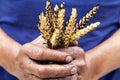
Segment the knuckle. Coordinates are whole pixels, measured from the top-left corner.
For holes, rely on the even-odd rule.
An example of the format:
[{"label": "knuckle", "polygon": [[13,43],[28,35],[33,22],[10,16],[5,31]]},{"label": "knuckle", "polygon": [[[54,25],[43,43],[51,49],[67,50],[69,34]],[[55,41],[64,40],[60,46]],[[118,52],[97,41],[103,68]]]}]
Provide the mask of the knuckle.
[{"label": "knuckle", "polygon": [[88,66],[84,63],[83,63],[79,65],[78,68],[80,73],[84,73],[86,71],[87,67]]},{"label": "knuckle", "polygon": [[75,49],[76,50],[79,52],[84,53],[84,50],[81,48],[76,46]]},{"label": "knuckle", "polygon": [[44,68],[40,69],[42,68],[38,68],[37,73],[38,74],[40,78],[44,78],[44,75],[46,70]]},{"label": "knuckle", "polygon": [[77,66],[81,68],[87,67],[86,66],[86,65],[85,61],[81,61]]},{"label": "knuckle", "polygon": [[80,48],[79,47],[79,51],[82,53],[86,52],[83,50],[85,49]]},{"label": "knuckle", "polygon": [[21,48],[21,51],[24,52],[27,50],[30,50],[28,49],[32,46],[31,45],[30,43],[28,43],[24,44]]},{"label": "knuckle", "polygon": [[76,54],[82,53],[81,52],[81,51],[79,47],[75,46],[76,47],[72,47],[71,50]]},{"label": "knuckle", "polygon": [[42,59],[44,52],[45,51],[41,49],[37,49],[35,52],[36,56],[36,59]]},{"label": "knuckle", "polygon": [[39,48],[37,52],[39,53],[38,56],[42,56],[43,53],[44,55],[44,50],[40,48],[40,50]]},{"label": "knuckle", "polygon": [[25,68],[25,63],[22,61],[23,62],[19,62],[19,66],[22,70],[23,69]]},{"label": "knuckle", "polygon": [[83,69],[86,65],[86,63],[84,62],[82,62],[81,67],[83,67]]}]

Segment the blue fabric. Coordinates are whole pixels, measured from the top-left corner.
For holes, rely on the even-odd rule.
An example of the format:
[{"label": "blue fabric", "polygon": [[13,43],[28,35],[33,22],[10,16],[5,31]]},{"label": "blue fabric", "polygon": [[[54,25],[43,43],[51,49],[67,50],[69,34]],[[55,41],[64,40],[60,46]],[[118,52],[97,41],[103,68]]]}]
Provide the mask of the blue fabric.
[{"label": "blue fabric", "polygon": [[[38,16],[40,12],[45,11],[44,9],[45,5],[45,0],[0,0],[0,25],[2,28],[7,34],[18,42],[22,44],[32,41],[34,39],[38,36],[39,36],[39,32],[36,25],[38,24]],[[100,21],[101,23],[101,25],[96,29],[80,39],[78,42],[79,42],[79,46],[85,49],[86,51],[98,45],[105,40],[111,36],[120,26],[120,0],[51,0],[52,6],[56,5],[54,4],[59,4],[64,1],[65,2],[66,10],[67,11],[66,14],[65,20],[68,20],[71,10],[72,7],[76,7],[78,11],[78,14],[77,21],[83,17],[91,8],[97,4],[101,5],[100,6],[100,9],[99,9],[97,14],[87,25],[93,22]],[[99,80],[120,80],[120,69],[117,69],[104,77],[101,79]],[[0,80],[18,80],[16,79],[1,68],[0,69]]]}]

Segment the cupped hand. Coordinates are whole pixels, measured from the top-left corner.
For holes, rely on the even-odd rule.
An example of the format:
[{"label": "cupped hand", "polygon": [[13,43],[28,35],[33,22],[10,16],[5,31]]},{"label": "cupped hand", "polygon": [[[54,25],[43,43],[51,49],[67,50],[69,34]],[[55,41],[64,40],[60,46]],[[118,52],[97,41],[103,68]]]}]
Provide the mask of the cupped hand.
[{"label": "cupped hand", "polygon": [[[19,53],[16,58],[15,65],[15,70],[14,75],[21,80],[77,80],[77,69],[74,65],[70,64],[47,64],[44,62],[48,62],[65,63],[70,63],[72,60],[72,56],[71,58],[70,54],[56,50],[49,49],[43,46],[44,42],[40,36],[39,38],[38,38],[32,42],[26,44],[22,46],[19,52]],[[41,44],[36,44],[39,42]]]}]

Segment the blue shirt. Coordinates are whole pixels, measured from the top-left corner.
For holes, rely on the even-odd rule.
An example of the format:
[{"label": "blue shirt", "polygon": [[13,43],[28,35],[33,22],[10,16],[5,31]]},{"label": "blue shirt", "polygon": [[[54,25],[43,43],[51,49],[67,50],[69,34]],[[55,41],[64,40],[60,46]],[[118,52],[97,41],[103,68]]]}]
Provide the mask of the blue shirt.
[{"label": "blue shirt", "polygon": [[[51,0],[52,7],[54,7],[56,3],[57,4],[61,5],[61,2],[65,2],[66,12],[67,10],[65,20],[68,20],[69,17],[71,12],[71,8],[76,7],[78,11],[77,23],[89,10],[90,10],[97,4],[101,5],[100,6],[100,9],[99,9],[97,14],[91,20],[87,25],[94,22],[99,21],[101,22],[101,25],[97,28],[85,36],[78,40],[79,44],[79,46],[86,50],[86,51],[98,45],[102,42],[108,38],[115,32],[119,29],[120,25],[120,0]],[[39,30],[38,30],[36,25],[38,24],[38,16],[40,13],[41,12],[46,10],[44,9],[46,0],[0,0],[0,25],[2,28],[8,35],[21,44],[32,41],[34,39],[38,36],[39,36]],[[110,73],[101,79],[99,80],[120,80],[120,69],[118,69]],[[12,76],[8,73],[2,68],[0,68],[0,80],[17,80],[16,78]]]}]

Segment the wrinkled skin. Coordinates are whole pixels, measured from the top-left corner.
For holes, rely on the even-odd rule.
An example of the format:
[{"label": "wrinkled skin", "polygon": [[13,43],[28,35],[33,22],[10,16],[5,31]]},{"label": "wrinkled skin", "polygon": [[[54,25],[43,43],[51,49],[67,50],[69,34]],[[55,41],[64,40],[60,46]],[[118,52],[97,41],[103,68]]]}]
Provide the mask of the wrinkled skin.
[{"label": "wrinkled skin", "polygon": [[[76,76],[77,80],[86,80],[90,79],[90,78],[89,74],[90,75],[89,71],[91,71],[91,67],[88,66],[86,62],[86,56],[84,50],[82,48],[78,47],[78,45],[77,41],[74,41],[73,44],[72,42],[68,48],[62,48],[56,49],[62,52],[66,52],[67,53],[71,56],[72,56],[73,59],[72,62],[68,63],[68,65],[71,64],[69,65],[73,65],[77,67],[77,75]],[[41,44],[39,42],[42,42],[44,43],[44,40],[41,38],[42,41],[40,41],[37,43],[38,44],[39,43],[40,46]],[[70,80],[69,78],[68,80]]]},{"label": "wrinkled skin", "polygon": [[73,61],[70,63],[68,63],[76,66],[77,66],[78,80],[88,80],[88,76],[86,75],[88,75],[87,70],[88,69],[87,66],[85,58],[85,54],[84,50],[76,46],[72,47],[70,47],[62,49],[58,49],[61,51],[67,52],[68,53],[73,57]]},{"label": "wrinkled skin", "polygon": [[[16,77],[17,77],[21,80],[77,80],[77,70],[76,66],[75,66],[71,64],[61,64],[63,65],[57,64],[43,64],[43,62],[47,61],[51,62],[60,63],[70,63],[72,60],[71,56],[68,53],[57,50],[55,50],[49,49],[44,46],[43,47],[44,42],[40,37],[30,43],[28,43],[22,46],[19,52],[19,53],[16,58],[15,64],[15,68],[17,72],[14,72]],[[38,43],[39,41],[39,45]]]},{"label": "wrinkled skin", "polygon": [[[49,49],[45,47],[44,40],[40,37],[31,42],[24,45],[21,45],[12,39],[7,35],[0,29],[0,52],[3,52],[1,53],[0,54],[0,66],[1,66],[10,73],[15,76],[21,80],[65,80],[98,80],[98,79],[111,71],[112,71],[120,67],[120,54],[113,55],[116,53],[120,52],[120,44],[118,44],[120,39],[119,33],[120,35],[120,30],[119,30],[109,39],[92,49],[84,53],[84,51],[80,48],[74,45],[71,45],[71,46],[67,48],[63,48],[55,50]],[[38,64],[39,61],[42,62],[48,61],[52,63],[50,64],[42,64],[40,63]],[[61,63],[65,63],[63,64],[61,66]],[[54,64],[54,62],[56,63],[58,64]],[[111,58],[112,56],[112,60]],[[66,67],[67,65],[67,69]]]}]

